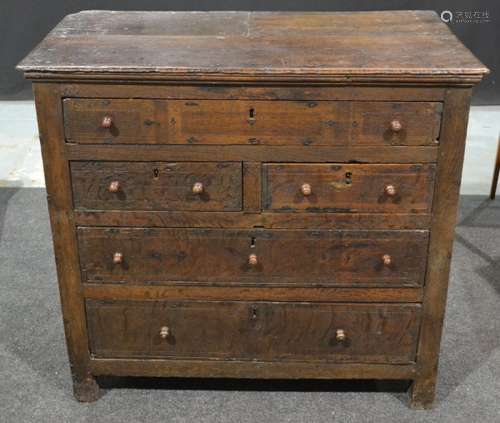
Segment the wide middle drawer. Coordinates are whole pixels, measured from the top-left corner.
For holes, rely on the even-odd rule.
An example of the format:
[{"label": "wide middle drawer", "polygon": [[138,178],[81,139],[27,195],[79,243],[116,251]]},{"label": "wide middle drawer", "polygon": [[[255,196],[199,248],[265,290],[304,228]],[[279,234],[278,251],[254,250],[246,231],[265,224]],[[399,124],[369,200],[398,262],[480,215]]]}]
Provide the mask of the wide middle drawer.
[{"label": "wide middle drawer", "polygon": [[78,234],[80,261],[84,281],[98,283],[124,283],[139,284],[161,282],[231,285],[253,285],[258,286],[283,285],[306,286],[420,286],[424,281],[428,240],[428,231],[420,230],[393,231],[371,230],[360,231],[340,230],[231,230],[209,229],[135,228],[105,228],[79,227]]}]

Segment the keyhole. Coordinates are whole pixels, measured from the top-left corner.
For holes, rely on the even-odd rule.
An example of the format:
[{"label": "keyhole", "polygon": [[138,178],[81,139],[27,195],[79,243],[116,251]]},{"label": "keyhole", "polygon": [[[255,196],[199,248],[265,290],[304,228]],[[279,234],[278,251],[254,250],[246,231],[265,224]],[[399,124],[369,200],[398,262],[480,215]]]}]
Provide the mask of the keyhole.
[{"label": "keyhole", "polygon": [[257,317],[257,309],[254,307],[252,307],[252,319],[256,319]]},{"label": "keyhole", "polygon": [[250,108],[249,111],[249,119],[255,119],[255,110],[254,108]]},{"label": "keyhole", "polygon": [[251,238],[250,248],[255,248],[256,244],[256,238],[254,237]]},{"label": "keyhole", "polygon": [[345,183],[348,185],[352,183],[352,172],[346,172],[345,177],[346,178]]},{"label": "keyhole", "polygon": [[159,176],[159,170],[158,168],[154,168],[153,171],[153,178],[157,179]]}]

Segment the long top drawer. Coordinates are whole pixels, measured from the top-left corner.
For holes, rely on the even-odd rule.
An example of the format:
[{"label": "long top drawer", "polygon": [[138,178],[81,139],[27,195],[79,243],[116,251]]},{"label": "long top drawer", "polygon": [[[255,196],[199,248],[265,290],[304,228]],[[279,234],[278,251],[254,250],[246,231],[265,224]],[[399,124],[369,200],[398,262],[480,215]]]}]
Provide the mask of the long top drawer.
[{"label": "long top drawer", "polygon": [[183,144],[188,145],[219,144],[267,145],[342,146],[435,145],[439,137],[442,105],[438,102],[308,101],[187,100],[113,99],[78,99],[66,98],[64,102],[64,119],[67,142],[93,144]]}]

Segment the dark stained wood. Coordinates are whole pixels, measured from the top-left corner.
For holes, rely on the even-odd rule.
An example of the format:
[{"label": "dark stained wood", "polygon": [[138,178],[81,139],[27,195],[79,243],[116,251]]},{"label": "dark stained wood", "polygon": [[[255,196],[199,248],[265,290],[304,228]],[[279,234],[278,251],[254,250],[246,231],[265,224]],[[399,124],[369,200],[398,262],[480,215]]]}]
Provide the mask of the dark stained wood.
[{"label": "dark stained wood", "polygon": [[84,83],[65,83],[61,88],[63,97],[85,98],[144,99],[170,99],[184,100],[188,99],[203,100],[283,100],[302,101],[306,100],[319,101],[323,100],[340,101],[400,101],[443,102],[445,89],[441,87],[413,86],[400,86],[395,91],[393,86],[370,86],[352,85],[346,86],[318,85],[305,85],[287,83],[286,85],[266,84],[217,84],[203,85],[195,82],[170,84],[160,81],[146,80],[142,77],[139,82],[125,84],[121,82],[118,91],[114,83],[102,81],[94,84]]},{"label": "dark stained wood", "polygon": [[[415,214],[406,214],[392,213],[388,214],[376,213],[303,213],[269,212],[257,213],[247,208],[245,212],[234,212],[230,213],[220,212],[173,212],[169,211],[159,212],[123,211],[75,211],[75,221],[80,226],[132,226],[163,227],[193,227],[216,228],[247,228],[288,229],[427,229],[430,224],[431,215],[423,213]],[[258,199],[254,192],[258,191],[258,197],[260,201],[260,190],[254,189],[260,185],[253,185],[254,191],[251,198]],[[247,198],[251,195],[247,194]]]},{"label": "dark stained wood", "polygon": [[[160,100],[109,99],[72,99],[68,98],[63,100],[65,132],[67,142],[86,143],[129,143],[133,144],[162,143],[169,143],[169,132],[167,102]],[[103,127],[102,122],[105,117],[110,118],[111,122],[108,127]]]},{"label": "dark stained wood", "polygon": [[[94,357],[109,358],[130,358],[147,357],[233,359],[270,361],[315,361],[381,363],[412,363],[415,356],[420,306],[416,304],[392,305],[331,304],[247,302],[125,302],[98,302],[87,300],[87,316],[91,340],[90,348]],[[168,328],[166,337],[160,337],[161,327]],[[339,329],[346,338],[335,337]]]},{"label": "dark stained wood", "polygon": [[247,287],[238,287],[238,289],[229,289],[222,287],[203,286],[199,287],[185,286],[164,286],[156,285],[152,286],[136,285],[86,283],[83,287],[85,298],[100,300],[126,300],[130,299],[143,300],[227,300],[242,301],[303,301],[326,302],[353,302],[416,303],[422,301],[423,287],[387,288],[375,287],[377,288],[319,287],[275,287],[271,288]]},{"label": "dark stained wood", "polygon": [[[219,285],[249,285],[348,286],[417,286],[423,283],[428,237],[427,231],[315,231],[257,230],[249,231],[206,229],[123,228],[79,228],[80,261],[84,279],[90,282],[124,282],[144,284],[163,282],[192,283]],[[123,254],[123,263],[118,265],[113,264],[113,254],[118,251]],[[255,266],[248,265],[249,254],[257,255],[259,263]],[[394,263],[386,267],[383,262],[383,254],[390,254]]]},{"label": "dark stained wood", "polygon": [[[326,212],[366,212],[427,213],[431,211],[435,166],[416,164],[408,165],[336,164],[264,164],[264,209],[280,211],[290,211],[294,210]],[[303,191],[306,183],[307,192]],[[390,191],[385,188],[391,187]]]},{"label": "dark stained wood", "polygon": [[294,362],[292,366],[290,362],[276,362],[204,360],[126,359],[101,359],[93,358],[90,363],[93,374],[98,375],[164,377],[200,377],[223,378],[249,378],[272,379],[302,379],[306,378],[327,379],[412,379],[416,373],[414,364],[382,364],[338,363]]},{"label": "dark stained wood", "polygon": [[190,101],[175,101],[169,111],[169,116],[175,123],[172,129],[174,142],[181,144],[225,144],[276,145],[342,145],[348,141],[348,134],[345,129],[349,127],[350,115],[349,104],[324,102],[300,101],[232,101],[210,100]]},{"label": "dark stained wood", "polygon": [[434,211],[432,217],[428,264],[425,285],[422,322],[418,350],[418,377],[414,380],[411,391],[411,405],[416,408],[430,408],[434,402],[440,345],[445,309],[454,236],[454,227],[456,223],[462,168],[465,146],[471,90],[467,89],[448,89],[443,115],[442,141],[440,147],[440,161],[438,166],[434,196]]},{"label": "dark stained wood", "polygon": [[[439,135],[440,116],[441,108],[440,103],[428,103],[410,102],[406,103],[298,101],[289,102],[265,101],[219,101],[213,100],[191,101],[173,101],[169,103],[169,123],[173,118],[171,143],[214,144],[313,145],[372,145],[434,145]],[[390,121],[398,118],[404,126],[404,130],[396,133],[390,129]]]},{"label": "dark stained wood", "polygon": [[[185,100],[95,99],[64,99],[66,137],[68,142],[91,144],[205,144],[322,145],[338,146],[345,145],[435,145],[439,136],[441,103],[405,102],[359,102],[299,101]],[[402,128],[396,132],[390,125],[396,121]],[[101,124],[106,117],[110,123],[106,128]]]},{"label": "dark stained wood", "polygon": [[262,208],[261,199],[261,183],[262,168],[261,163],[255,162],[245,162],[243,166],[243,184],[244,210],[248,213],[260,213]]},{"label": "dark stained wood", "polygon": [[193,161],[236,161],[240,160],[254,162],[320,162],[331,162],[338,163],[342,162],[357,163],[424,163],[437,161],[438,148],[434,146],[422,146],[408,147],[404,146],[372,147],[336,147],[314,146],[274,146],[230,145],[208,146],[170,145],[166,146],[150,145],[137,146],[125,145],[116,146],[110,145],[83,145],[67,144],[66,149],[67,157],[71,160],[140,161],[180,161],[184,160]]},{"label": "dark stained wood", "polygon": [[[206,162],[202,163],[184,162],[94,162],[71,162],[71,171],[74,205],[77,210],[161,210],[230,211],[242,210],[242,166],[240,162]],[[115,192],[110,192],[108,188],[112,181],[119,182],[119,189]],[[201,192],[193,192],[194,184],[200,184]]]},{"label": "dark stained wood", "polygon": [[432,145],[438,143],[442,107],[440,103],[398,102],[360,102],[351,104],[350,135],[350,145],[356,146],[365,145]]},{"label": "dark stained wood", "polygon": [[349,12],[336,13],[320,12],[135,12],[85,11],[65,18],[32,53],[17,66],[28,76],[36,76],[37,72],[50,72],[60,78],[73,74],[85,74],[96,79],[101,75],[125,79],[131,74],[168,79],[252,80],[349,81],[368,80],[373,82],[386,80],[473,83],[479,81],[487,70],[456,38],[434,11]]},{"label": "dark stained wood", "polygon": [[55,253],[62,311],[64,316],[64,326],[71,372],[73,383],[74,394],[77,399],[85,402],[97,400],[99,392],[99,388],[89,369],[89,357],[84,303],[81,286],[78,257],[78,250],[72,208],[70,177],[64,149],[64,136],[62,122],[62,107],[58,90],[58,86],[43,84],[34,84],[35,103],[37,112],[41,148],[44,165],[45,181],[48,194],[47,198]]},{"label": "dark stained wood", "polygon": [[35,81],[35,94],[66,337],[76,398],[85,402],[99,398],[95,375],[208,377],[412,379],[411,406],[428,408],[433,403],[471,87],[488,71],[453,35],[434,12],[418,11],[315,13],[265,12],[129,12],[88,11],[68,16],[18,67]]}]

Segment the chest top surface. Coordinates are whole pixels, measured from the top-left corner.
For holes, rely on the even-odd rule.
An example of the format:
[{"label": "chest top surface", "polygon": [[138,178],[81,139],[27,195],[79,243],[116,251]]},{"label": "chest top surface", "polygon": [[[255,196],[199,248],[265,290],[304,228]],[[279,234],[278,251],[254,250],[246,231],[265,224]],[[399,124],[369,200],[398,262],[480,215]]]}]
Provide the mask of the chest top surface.
[{"label": "chest top surface", "polygon": [[440,20],[436,13],[431,11],[343,12],[142,12],[85,11],[64,18],[59,24],[18,66],[30,78],[57,78],[84,73],[93,77],[139,75],[144,78],[233,80],[237,79],[272,80],[299,79],[303,81],[424,81],[469,84],[478,82],[488,71]]}]

